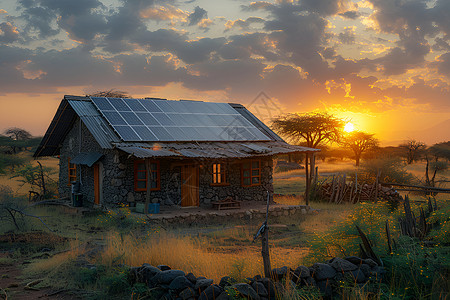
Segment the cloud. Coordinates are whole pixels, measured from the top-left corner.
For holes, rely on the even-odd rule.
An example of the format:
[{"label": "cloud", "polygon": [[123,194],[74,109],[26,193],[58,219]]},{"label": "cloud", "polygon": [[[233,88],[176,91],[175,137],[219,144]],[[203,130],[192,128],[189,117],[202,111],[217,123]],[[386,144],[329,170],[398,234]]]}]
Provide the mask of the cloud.
[{"label": "cloud", "polygon": [[198,6],[196,6],[194,10],[195,11],[188,15],[189,24],[188,25],[190,26],[199,24],[202,20],[207,18],[207,11],[202,8],[201,8]]},{"label": "cloud", "polygon": [[170,5],[165,5],[167,6],[148,7],[150,8],[145,9],[140,12],[140,17],[146,19],[159,20],[157,21],[170,20],[183,19],[187,18],[188,14],[188,13],[174,6]]},{"label": "cloud", "polygon": [[338,36],[339,41],[340,41],[345,44],[353,44],[355,41],[355,27],[345,27],[344,29]]},{"label": "cloud", "polygon": [[449,79],[450,77],[450,52],[448,52],[442,55],[437,58],[437,68],[439,73],[448,77]]},{"label": "cloud", "polygon": [[14,26],[9,22],[2,22],[4,23],[0,23],[0,43],[10,43],[18,40],[19,38],[19,33],[17,29],[18,28]]},{"label": "cloud", "polygon": [[356,10],[350,10],[343,13],[340,13],[339,15],[344,18],[354,20],[360,17],[362,15]]},{"label": "cloud", "polygon": [[264,19],[257,17],[249,17],[245,20],[241,19],[238,19],[234,21],[228,20],[225,24],[226,31],[228,31],[235,28],[241,30],[249,30],[251,25],[257,23],[264,23]]}]

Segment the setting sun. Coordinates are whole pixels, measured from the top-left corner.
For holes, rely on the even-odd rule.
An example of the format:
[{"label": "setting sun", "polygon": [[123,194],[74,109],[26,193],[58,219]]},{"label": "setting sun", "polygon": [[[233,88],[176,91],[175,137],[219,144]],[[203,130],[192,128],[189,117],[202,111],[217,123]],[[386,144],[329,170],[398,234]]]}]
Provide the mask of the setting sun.
[{"label": "setting sun", "polygon": [[344,131],[347,132],[351,132],[355,130],[353,123],[349,122],[344,126]]}]

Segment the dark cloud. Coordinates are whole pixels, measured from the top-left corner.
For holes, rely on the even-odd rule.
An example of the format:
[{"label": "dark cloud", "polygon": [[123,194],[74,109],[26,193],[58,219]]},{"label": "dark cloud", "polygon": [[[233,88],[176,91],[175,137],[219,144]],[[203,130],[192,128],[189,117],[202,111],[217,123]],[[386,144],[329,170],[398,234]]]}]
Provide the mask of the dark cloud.
[{"label": "dark cloud", "polygon": [[439,38],[439,37],[435,39],[435,43],[432,47],[433,50],[438,51],[450,51],[450,44],[442,38]]},{"label": "dark cloud", "polygon": [[313,0],[300,0],[299,3],[303,10],[316,13],[320,15],[325,16],[334,15],[338,13],[343,9],[348,6],[348,0],[319,0],[321,1]]},{"label": "dark cloud", "polygon": [[343,13],[340,13],[339,15],[346,19],[348,19],[355,20],[361,16],[361,14],[356,10],[351,10]]},{"label": "dark cloud", "polygon": [[161,29],[154,31],[146,31],[142,32],[131,41],[139,44],[139,45],[148,47],[152,51],[167,51],[175,54],[185,62],[191,64],[201,62],[207,60],[212,52],[218,50],[221,46],[225,44],[226,40],[225,38],[204,38],[194,41],[189,41],[188,36],[171,29]]},{"label": "dark cloud", "polygon": [[[21,17],[26,21],[25,32],[29,32],[33,30],[37,31],[38,37],[41,39],[43,39],[54,36],[60,32],[60,28],[54,28],[51,23],[56,20],[57,16],[55,12],[48,8],[39,6],[31,7],[30,3],[26,3],[26,9],[22,12]],[[21,2],[24,3],[24,1]]]},{"label": "dark cloud", "polygon": [[188,17],[189,22],[189,26],[196,25],[202,21],[202,20],[207,18],[207,11],[202,8],[198,6],[196,6],[193,13],[191,13]]},{"label": "dark cloud", "polygon": [[301,67],[313,77],[319,80],[326,80],[328,69],[328,64],[319,53],[323,51],[324,47],[328,42],[330,35],[326,32],[326,28],[328,21],[316,14],[303,13],[301,6],[289,3],[283,3],[270,8],[272,19],[265,22],[265,29],[271,32],[268,37],[275,42],[278,50],[288,60]]},{"label": "dark cloud", "polygon": [[268,44],[268,35],[265,33],[251,33],[249,34],[244,34],[231,36],[228,43],[218,49],[218,53],[225,59],[245,59],[249,58],[252,54],[261,56],[270,61],[276,61],[281,59],[279,55],[276,51],[276,49],[271,48]]},{"label": "dark cloud", "polygon": [[19,38],[19,33],[17,30],[15,26],[14,26],[9,22],[2,22],[4,23],[0,23],[0,43],[11,43],[18,40]]},{"label": "dark cloud", "polygon": [[233,21],[229,21],[224,25],[227,27],[225,31],[231,30],[233,28],[237,28],[241,30],[249,30],[251,25],[255,23],[263,23],[266,21],[262,18],[256,17],[250,17],[245,20],[240,19]]},{"label": "dark cloud", "polygon": [[[450,52],[448,52],[438,57],[437,62],[438,62],[437,67],[439,73],[448,77],[449,79],[450,77]],[[449,97],[449,101],[450,103],[450,99]]]},{"label": "dark cloud", "polygon": [[424,63],[426,55],[430,52],[431,48],[426,38],[433,36],[438,33],[438,28],[434,25],[437,20],[432,8],[428,7],[426,1],[419,0],[403,1],[379,0],[369,0],[374,6],[375,10],[373,17],[376,21],[380,30],[384,32],[398,35],[399,39],[397,43],[398,46],[390,50],[384,57],[377,60],[384,67],[384,73],[388,75],[401,74],[412,68],[419,66]]},{"label": "dark cloud", "polygon": [[353,28],[351,27],[346,27],[338,36],[339,41],[340,41],[345,44],[353,44],[355,41],[355,33]]}]

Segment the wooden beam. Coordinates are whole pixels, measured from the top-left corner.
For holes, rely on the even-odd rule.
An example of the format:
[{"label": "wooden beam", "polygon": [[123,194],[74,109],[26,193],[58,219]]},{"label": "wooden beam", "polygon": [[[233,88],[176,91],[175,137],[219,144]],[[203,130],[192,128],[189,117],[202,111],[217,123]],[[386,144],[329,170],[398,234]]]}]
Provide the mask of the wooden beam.
[{"label": "wooden beam", "polygon": [[150,161],[147,157],[145,160],[145,164],[147,176],[146,189],[146,197],[145,206],[144,210],[145,214],[148,214],[148,208],[151,201],[151,166]]}]

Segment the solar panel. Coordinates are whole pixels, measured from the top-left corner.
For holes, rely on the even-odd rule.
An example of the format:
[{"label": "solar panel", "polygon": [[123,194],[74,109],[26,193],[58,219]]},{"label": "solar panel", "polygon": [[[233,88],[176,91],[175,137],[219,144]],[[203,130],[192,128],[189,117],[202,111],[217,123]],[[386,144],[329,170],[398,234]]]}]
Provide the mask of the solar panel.
[{"label": "solar panel", "polygon": [[138,101],[145,107],[148,112],[162,112],[162,110],[152,101],[151,100],[139,99]]},{"label": "solar panel", "polygon": [[114,126],[114,128],[124,141],[141,141],[140,137],[136,134],[136,132],[130,127],[132,126],[121,126],[117,125],[119,126]]},{"label": "solar panel", "polygon": [[108,98],[109,101],[114,107],[117,111],[131,111],[131,110],[128,106],[123,99],[119,98]]},{"label": "solar panel", "polygon": [[126,122],[130,125],[144,125],[144,124],[137,116],[134,112],[120,112],[121,115]]},{"label": "solar panel", "polygon": [[122,118],[118,112],[110,112],[106,111],[102,113],[104,114],[104,115],[110,124],[114,126],[115,125],[127,125],[126,121]]},{"label": "solar panel", "polygon": [[107,98],[97,97],[92,97],[92,99],[95,105],[102,111],[114,111],[115,109],[109,102]]},{"label": "solar panel", "polygon": [[173,141],[245,141],[268,140],[270,139],[232,107],[225,103],[214,103],[190,101],[175,101],[144,99],[129,99],[113,98],[91,97],[92,101],[97,109],[109,123],[123,141],[164,141],[168,142]]}]

